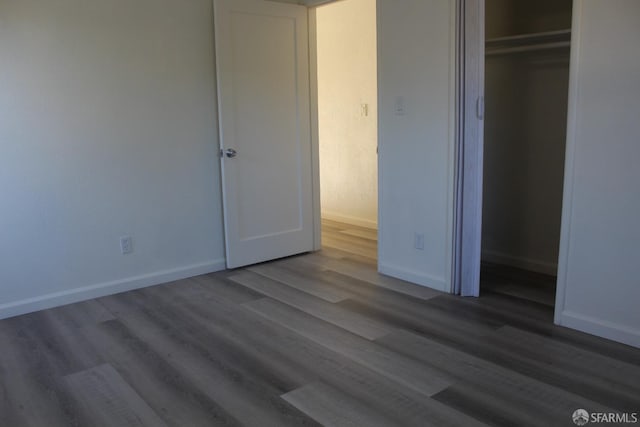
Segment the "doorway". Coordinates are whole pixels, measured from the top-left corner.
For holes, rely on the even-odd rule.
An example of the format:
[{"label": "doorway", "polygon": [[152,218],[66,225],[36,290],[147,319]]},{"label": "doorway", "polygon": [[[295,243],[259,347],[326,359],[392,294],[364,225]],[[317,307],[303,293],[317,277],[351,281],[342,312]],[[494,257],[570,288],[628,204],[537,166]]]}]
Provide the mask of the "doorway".
[{"label": "doorway", "polygon": [[322,246],[327,251],[351,253],[366,261],[377,262],[378,163],[377,154],[377,83],[376,0],[341,0],[313,8],[311,23],[315,30],[312,39],[312,65],[314,57],[317,82],[317,127],[319,155],[320,199]]},{"label": "doorway", "polygon": [[533,2],[523,2],[512,0],[485,0],[485,112],[481,262],[480,292],[506,295],[553,307],[555,300],[562,203],[567,117],[572,0],[548,0]]}]

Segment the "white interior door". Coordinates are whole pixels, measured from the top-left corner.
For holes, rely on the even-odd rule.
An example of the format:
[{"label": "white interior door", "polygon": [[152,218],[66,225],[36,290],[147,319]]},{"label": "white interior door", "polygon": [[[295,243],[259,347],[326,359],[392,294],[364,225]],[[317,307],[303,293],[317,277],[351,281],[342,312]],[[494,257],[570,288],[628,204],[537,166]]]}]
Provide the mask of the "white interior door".
[{"label": "white interior door", "polygon": [[215,0],[215,26],[224,208],[227,267],[233,268],[313,250],[313,217],[312,166],[310,124],[307,10],[302,6],[258,0]]}]

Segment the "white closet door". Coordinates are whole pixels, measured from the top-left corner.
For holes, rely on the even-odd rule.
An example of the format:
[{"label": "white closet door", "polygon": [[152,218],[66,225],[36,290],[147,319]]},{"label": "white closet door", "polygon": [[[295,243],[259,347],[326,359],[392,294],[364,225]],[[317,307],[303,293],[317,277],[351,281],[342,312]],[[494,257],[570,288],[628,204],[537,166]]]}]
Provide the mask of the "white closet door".
[{"label": "white closet door", "polygon": [[454,257],[453,290],[455,294],[478,297],[480,292],[480,280],[483,184],[484,118],[485,27],[484,0],[462,0],[460,10],[461,30],[459,35],[462,47],[459,60],[459,82],[460,86],[458,103],[459,135],[457,155],[456,215],[456,224],[454,233]]}]

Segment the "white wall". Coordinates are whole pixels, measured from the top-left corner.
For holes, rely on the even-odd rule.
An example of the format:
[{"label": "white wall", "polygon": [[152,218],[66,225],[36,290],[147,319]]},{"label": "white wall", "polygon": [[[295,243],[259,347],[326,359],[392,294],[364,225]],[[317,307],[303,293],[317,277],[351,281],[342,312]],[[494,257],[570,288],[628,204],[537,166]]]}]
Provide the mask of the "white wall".
[{"label": "white wall", "polygon": [[[447,0],[378,0],[379,149],[380,217],[379,267],[381,272],[445,291],[451,291],[451,256],[453,205],[453,175],[455,68],[455,2]],[[414,249],[414,233],[424,234],[424,250]],[[404,105],[404,114],[396,115],[399,97]]]},{"label": "white wall", "polygon": [[[223,268],[224,264],[216,122],[211,1],[128,0],[69,0],[47,1],[0,1],[0,199],[0,317],[58,304]],[[134,237],[134,254],[121,256],[118,237],[128,234]]]},{"label": "white wall", "polygon": [[[319,147],[320,157],[321,203],[323,217],[375,227],[377,223],[377,81],[376,58],[376,15],[375,0],[345,0],[316,8],[317,32]],[[368,114],[362,112],[362,104],[368,104]]]},{"label": "white wall", "polygon": [[556,323],[640,347],[640,282],[638,271],[640,256],[640,200],[638,189],[640,178],[640,128],[637,121],[640,116],[640,57],[637,53],[640,42],[640,3],[636,0],[576,0],[574,13],[566,173],[559,272],[559,287],[556,311]]}]

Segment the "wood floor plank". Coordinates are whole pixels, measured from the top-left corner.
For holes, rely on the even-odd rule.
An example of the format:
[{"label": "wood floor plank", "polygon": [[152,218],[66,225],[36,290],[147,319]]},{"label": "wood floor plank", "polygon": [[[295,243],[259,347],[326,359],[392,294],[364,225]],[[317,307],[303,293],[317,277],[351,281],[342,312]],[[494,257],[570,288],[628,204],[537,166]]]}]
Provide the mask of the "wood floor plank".
[{"label": "wood floor plank", "polygon": [[550,324],[548,328],[538,328],[536,333],[558,342],[573,346],[577,348],[614,358],[620,361],[638,366],[640,366],[640,351],[636,348],[627,345],[584,333],[574,330]]},{"label": "wood floor plank", "polygon": [[602,338],[559,326],[553,325],[553,310],[545,305],[522,299],[494,293],[485,293],[479,298],[459,298],[449,295],[444,295],[440,298],[432,300],[429,304],[436,309],[456,313],[461,311],[499,323],[537,334],[559,342],[626,362],[631,364],[640,365],[640,351],[636,348]]},{"label": "wood floor plank", "polygon": [[[237,339],[245,339],[260,349],[260,359],[283,361],[286,371],[279,374],[291,373],[302,378],[319,378],[358,397],[367,404],[384,409],[386,413],[396,414],[398,418],[403,420],[402,425],[425,426],[424,420],[434,420],[434,425],[445,426],[452,425],[473,425],[472,420],[461,418],[460,414],[435,401],[426,402],[422,399],[416,399],[417,395],[409,389],[352,362],[342,356],[300,337],[294,338],[277,330],[265,329],[265,324],[253,323],[241,315],[229,313],[229,317],[217,315],[229,309],[216,305],[207,306],[204,302],[201,307],[184,306],[185,313],[180,317],[187,317],[186,313],[202,316],[202,321],[196,325],[196,329],[215,331],[215,325],[224,325],[226,335],[234,329]],[[218,341],[212,342],[209,337],[201,336],[199,341],[209,348],[218,348],[223,352],[231,352]],[[236,330],[236,326],[228,323],[233,320],[246,327]],[[170,319],[169,323],[179,323],[179,319]],[[145,304],[156,305],[151,301],[143,300]],[[122,312],[128,312],[132,310],[116,310]],[[301,375],[300,370],[307,372]],[[159,303],[161,307],[167,304]],[[210,335],[222,333],[214,332]]]},{"label": "wood floor plank", "polygon": [[332,287],[320,281],[308,278],[304,275],[292,271],[267,264],[261,264],[246,268],[250,271],[257,273],[274,280],[282,282],[329,302],[335,303],[351,297],[352,295],[348,293]]},{"label": "wood floor plank", "polygon": [[357,229],[353,227],[349,227],[337,232],[325,233],[322,238],[331,241],[335,241],[344,244],[348,247],[354,246],[369,251],[373,251],[374,255],[377,253],[377,234],[370,234],[370,231],[366,229]]},{"label": "wood floor plank", "polygon": [[331,220],[323,218],[321,222],[323,235],[330,235],[338,233],[345,231],[352,230],[364,233],[368,233],[371,240],[377,241],[377,228],[361,226],[362,225],[349,224]]},{"label": "wood floor plank", "polygon": [[321,249],[317,251],[306,254],[311,258],[315,259],[316,261],[325,260],[325,261],[335,259],[350,260],[370,267],[376,269],[377,267],[377,257],[375,258],[361,256],[351,252],[323,245]]},{"label": "wood floor plank", "polygon": [[89,425],[89,420],[83,418],[76,403],[66,390],[61,380],[60,363],[54,356],[50,355],[41,340],[42,335],[27,335],[23,326],[31,320],[32,314],[4,320],[0,322],[0,379],[2,394],[0,402],[0,426],[40,426],[65,427],[71,425]]},{"label": "wood floor plank", "polygon": [[127,304],[122,304],[122,295],[110,295],[96,300],[109,310],[116,318],[130,310],[137,310],[152,307],[162,307],[182,304],[190,301],[203,302],[214,300],[232,306],[264,297],[263,295],[229,281],[226,275],[208,274],[155,286],[140,289],[126,293]]},{"label": "wood floor plank", "polygon": [[166,296],[165,302],[171,304],[177,300],[200,301],[212,300],[223,301],[231,305],[235,305],[261,298],[261,295],[247,288],[239,287],[234,283],[230,282],[226,273],[224,274],[209,274],[185,279],[156,287],[142,288],[138,292],[144,296],[149,296],[152,298],[160,293]]},{"label": "wood floor plank", "polygon": [[222,297],[234,304],[240,304],[262,298],[261,294],[253,291],[244,287],[238,287],[237,284],[229,280],[229,276],[235,274],[235,270],[231,272],[227,272],[215,273],[201,276],[197,276],[192,279],[196,282],[207,292],[209,296],[214,296],[218,300]]},{"label": "wood floor plank", "polygon": [[[155,352],[166,355],[165,360],[173,369],[179,370],[187,380],[220,406],[242,425],[282,426],[304,424],[305,420],[275,398],[281,394],[281,390],[272,388],[272,385],[258,378],[245,374],[224,355],[222,361],[218,358],[215,348],[201,345],[201,336],[186,335],[184,331],[157,327],[162,313],[141,313],[129,312],[120,320]],[[182,315],[183,319],[187,316],[186,311]]]},{"label": "wood floor plank", "polygon": [[111,365],[105,364],[94,368],[66,376],[65,380],[70,392],[80,404],[81,408],[92,421],[92,426],[99,427],[166,427],[166,425],[160,418],[134,390],[128,385]]},{"label": "wood floor plank", "polygon": [[[594,373],[588,370],[582,373],[589,380],[581,382],[579,374],[556,366],[552,363],[547,363],[533,356],[529,346],[522,347],[509,345],[503,340],[498,339],[498,332],[481,337],[470,334],[447,337],[443,340],[441,336],[419,332],[427,338],[432,338],[453,348],[464,353],[473,354],[477,357],[519,374],[536,379],[554,387],[566,390],[575,395],[599,404],[604,407],[622,410],[626,410],[638,404],[634,393],[628,394],[606,387],[604,383],[596,381]],[[627,370],[627,376],[633,371]]]},{"label": "wood floor plank", "polygon": [[96,300],[90,300],[54,308],[47,311],[47,313],[58,318],[65,323],[67,327],[80,328],[97,324],[103,322],[115,319],[112,313]]},{"label": "wood floor plank", "polygon": [[347,238],[341,238],[335,235],[322,237],[323,247],[335,248],[352,253],[357,255],[375,260],[377,257],[377,245],[374,245],[366,241],[357,241],[355,242]]},{"label": "wood floor plank", "polygon": [[349,260],[364,265],[368,266],[373,269],[377,270],[377,257],[373,258],[366,256],[361,256],[355,253],[328,246],[323,246],[321,250],[313,253],[313,256],[320,257],[327,259],[332,259]]},{"label": "wood floor plank", "polygon": [[[550,365],[561,367],[567,370],[573,370],[580,374],[589,374],[591,378],[598,377],[601,381],[616,382],[618,387],[625,387],[629,393],[640,393],[640,366],[571,346],[536,334],[505,326],[496,331],[491,337],[491,342],[495,342],[501,345],[518,348],[528,353],[531,357]],[[640,396],[636,401],[640,402]]]},{"label": "wood floor plank", "polygon": [[505,280],[503,278],[490,280],[486,279],[480,283],[481,291],[486,293],[487,291],[504,294],[533,301],[546,305],[550,307],[554,307],[555,301],[555,292],[550,292],[546,289],[533,286],[524,286],[516,281],[510,280]]},{"label": "wood floor plank", "polygon": [[391,328],[408,330],[448,344],[467,343],[469,336],[481,338],[491,333],[503,325],[481,317],[473,318],[466,317],[465,313],[444,312],[432,309],[423,301],[416,302],[415,300],[400,297],[394,294],[377,294],[371,295],[365,294],[352,299],[343,301],[338,304],[350,311],[375,319],[386,324]]},{"label": "wood floor plank", "polygon": [[[269,323],[254,323],[249,319],[243,319],[241,313],[234,316],[247,327],[239,335],[252,342],[260,351],[260,360],[281,361],[288,370],[280,376],[292,375],[300,379],[301,383],[313,382],[313,377],[344,391],[373,407],[382,409],[388,414],[402,421],[400,425],[415,426],[433,425],[438,426],[475,425],[474,421],[433,400],[426,398],[407,387],[315,342],[295,333],[291,335],[288,329]],[[224,321],[214,315],[219,313],[224,308],[213,306],[211,311],[201,311],[196,307],[190,307],[188,311],[202,317],[201,328],[205,330]],[[263,317],[247,310],[248,315]]]},{"label": "wood floor plank", "polygon": [[369,340],[373,340],[389,333],[392,329],[380,323],[363,316],[356,314],[330,303],[324,301],[282,283],[248,271],[244,271],[230,277],[231,280],[281,302],[290,305],[327,322],[335,325]]},{"label": "wood floor plank", "polygon": [[[314,379],[313,375],[300,375],[296,368],[296,359],[286,357],[293,340],[289,331],[279,328],[274,328],[272,324],[238,306],[233,306],[214,299],[203,301],[192,301],[188,299],[172,298],[172,304],[166,304],[164,293],[160,292],[148,304],[139,305],[128,298],[111,301],[121,313],[120,319],[127,324],[135,322],[130,326],[134,331],[147,324],[151,327],[160,328],[168,337],[179,342],[208,358],[225,373],[242,372],[247,377],[246,384],[251,385],[253,381],[259,380],[279,395]],[[238,375],[231,375],[231,379],[238,379]],[[162,307],[155,310],[154,306]]]},{"label": "wood floor plank", "polygon": [[244,304],[249,309],[328,348],[357,362],[382,375],[401,383],[417,392],[430,396],[448,387],[451,383],[449,378],[437,371],[426,366],[415,363],[409,359],[402,357],[377,345],[310,316],[300,311],[278,302],[270,299],[263,299]]},{"label": "wood floor plank", "polygon": [[[41,317],[54,333],[46,333],[44,340],[52,351],[46,358],[57,356],[56,370],[62,374],[82,370],[84,366],[98,366],[105,361],[118,368],[120,374],[126,374],[127,382],[137,389],[144,391],[144,395],[149,399],[154,410],[164,418],[168,425],[201,427],[210,426],[213,421],[218,425],[235,425],[235,420],[227,415],[209,399],[184,380],[179,369],[174,369],[162,360],[160,355],[135,336],[124,333],[120,323],[114,320],[101,322],[75,329],[67,316],[58,310],[48,310],[29,315],[30,321],[26,324],[31,329]],[[61,335],[65,338],[61,345],[57,340],[51,341],[48,337],[53,337]],[[111,298],[128,299],[129,295],[122,294]],[[92,425],[89,421],[81,425]],[[141,300],[131,299],[139,304]],[[55,350],[59,346],[63,350]]]},{"label": "wood floor plank", "polygon": [[46,310],[14,319],[17,323],[16,328],[19,333],[26,338],[33,346],[30,350],[34,353],[33,357],[43,363],[48,364],[48,369],[52,371],[57,375],[64,375],[93,367],[105,362],[102,355],[86,345],[83,340],[83,328],[90,327],[96,323],[87,322],[81,327],[77,327],[79,319],[67,316],[69,310]]},{"label": "wood floor plank", "polygon": [[432,397],[438,401],[449,406],[454,409],[489,425],[499,427],[536,427],[559,426],[570,426],[570,417],[573,410],[559,416],[539,411],[535,405],[519,405],[510,400],[500,400],[493,394],[464,383],[457,384]]},{"label": "wood floor plank", "polygon": [[[455,379],[455,383],[451,387],[434,397],[449,404],[455,404],[448,398],[455,396],[460,399],[461,409],[467,401],[472,409],[470,415],[477,416],[482,413],[490,417],[501,418],[511,425],[557,425],[562,421],[566,421],[575,408],[589,408],[594,411],[612,411],[609,407],[541,381],[535,377],[530,377],[508,369],[479,357],[452,348],[421,336],[404,331],[398,331],[381,338],[377,342],[395,351],[438,368]],[[479,418],[486,422],[488,418]]]},{"label": "wood floor plank", "polygon": [[[402,425],[413,426],[425,426],[425,420],[431,420],[427,425],[447,426],[462,425],[476,425],[469,419],[438,402],[424,398],[410,389],[316,343],[296,334],[291,335],[288,330],[269,323],[255,322],[239,313],[227,316],[222,313],[229,310],[223,306],[214,305],[207,308],[194,306],[185,307],[185,312],[179,317],[199,316],[200,320],[189,319],[189,323],[202,331],[198,341],[210,349],[214,348],[237,359],[243,359],[218,340],[212,340],[212,336],[234,334],[237,339],[252,343],[254,347],[260,349],[258,359],[250,365],[256,365],[264,362],[281,363],[281,368],[271,366],[270,370],[277,373],[277,377],[264,379],[268,381],[278,381],[277,378],[295,377],[302,384],[320,379],[330,385],[346,392],[373,407],[380,408],[402,420]],[[249,369],[250,378],[259,378],[265,376],[258,372]],[[224,325],[224,332],[215,332],[216,325]],[[243,325],[235,332],[237,325],[228,323],[235,321]],[[179,319],[170,318],[169,323],[180,323]],[[247,311],[246,315],[262,317]],[[179,328],[183,334],[185,329]]]},{"label": "wood floor plank", "polygon": [[628,411],[635,411],[640,403],[640,367],[587,351],[556,342],[540,336],[511,327],[505,326],[490,337],[486,344],[510,352],[513,360],[518,363],[518,368],[524,372],[532,371],[538,377],[551,384],[559,385],[573,390],[582,395],[602,402],[613,408]]},{"label": "wood floor plank", "polygon": [[[550,275],[526,270],[506,265],[504,265],[482,262],[481,267],[481,280],[489,278],[493,280],[485,280],[490,282],[497,278],[506,279],[507,282],[523,284],[525,288],[533,286],[542,289],[550,290],[555,294],[555,287],[558,277]],[[486,283],[490,286],[492,283]]]},{"label": "wood floor plank", "polygon": [[[553,317],[546,306],[532,302],[500,295],[492,295],[481,299],[469,298],[460,298],[450,295],[442,295],[425,303],[427,310],[460,317],[465,319],[482,321],[498,325],[509,325],[521,329],[539,332],[548,330],[553,326],[552,321]],[[507,307],[512,307],[511,312]]]},{"label": "wood floor plank", "polygon": [[354,261],[342,259],[337,260],[333,259],[326,259],[310,256],[302,259],[301,262],[314,265],[319,265],[325,270],[331,271],[376,285],[377,286],[422,299],[426,300],[443,295],[441,292],[425,287],[417,285],[398,279],[383,275],[377,272],[376,268],[372,266],[368,266]]},{"label": "wood floor plank", "polygon": [[344,234],[350,236],[361,238],[377,242],[377,230],[373,229],[355,228],[349,228],[344,230],[340,230],[339,233]]},{"label": "wood floor plank", "polygon": [[324,248],[333,248],[373,260],[377,259],[377,231],[375,230],[350,225],[331,223],[323,220],[322,237],[322,244]]},{"label": "wood floor plank", "polygon": [[163,419],[166,424],[173,427],[189,426],[194,427],[207,427],[213,425],[235,426],[240,424],[228,412],[209,397],[185,376],[180,368],[168,363],[163,352],[157,352],[119,321],[115,320],[103,324],[91,330],[86,330],[86,342],[101,351],[109,362],[120,374],[148,403]]},{"label": "wood floor plank", "polygon": [[[239,306],[230,305],[223,299],[219,301],[212,299],[198,301],[171,296],[169,302],[164,292],[158,292],[136,309],[119,309],[119,319],[146,344],[160,352],[172,349],[172,357],[168,362],[179,369],[215,400],[236,417],[239,413],[246,416],[271,406],[280,394],[309,381],[312,377],[298,377],[293,365],[295,361],[289,363],[285,357],[287,348],[282,348],[274,354],[265,344],[281,335],[284,342],[291,333],[269,327],[261,317],[252,315]],[[217,389],[210,389],[201,377],[211,377],[208,383],[222,385],[226,384],[227,394],[222,401],[215,398]],[[244,394],[242,405],[252,404],[256,411],[243,410],[233,406],[233,396]],[[125,297],[110,303],[120,305],[129,305],[133,302]],[[182,359],[182,363],[177,364],[176,358]],[[264,350],[256,351],[264,346]]]},{"label": "wood floor plank", "polygon": [[283,395],[282,398],[324,426],[329,427],[350,427],[354,426],[385,427],[396,424],[397,420],[390,419],[386,415],[367,405],[363,405],[355,399],[339,390],[320,382],[316,382]]},{"label": "wood floor plank", "polygon": [[322,229],[323,233],[327,233],[329,231],[338,231],[346,229],[346,228],[350,226],[340,221],[331,220],[326,218],[321,218]]}]

